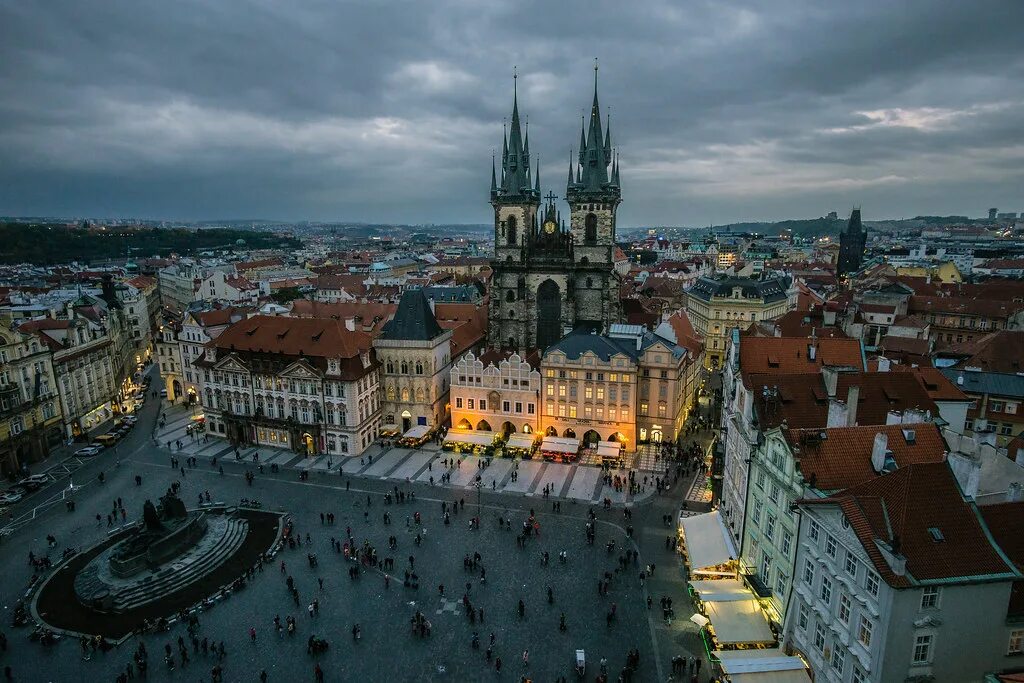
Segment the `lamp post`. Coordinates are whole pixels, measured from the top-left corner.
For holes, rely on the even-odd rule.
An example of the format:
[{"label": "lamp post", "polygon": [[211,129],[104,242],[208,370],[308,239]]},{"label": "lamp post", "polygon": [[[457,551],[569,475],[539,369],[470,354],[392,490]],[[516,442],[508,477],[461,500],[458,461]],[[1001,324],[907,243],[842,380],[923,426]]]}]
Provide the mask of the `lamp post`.
[{"label": "lamp post", "polygon": [[482,475],[478,474],[474,483],[475,488],[477,493],[477,503],[478,507],[477,522],[479,529],[479,522],[481,518],[482,514],[482,509],[481,496],[483,484],[482,479]]}]

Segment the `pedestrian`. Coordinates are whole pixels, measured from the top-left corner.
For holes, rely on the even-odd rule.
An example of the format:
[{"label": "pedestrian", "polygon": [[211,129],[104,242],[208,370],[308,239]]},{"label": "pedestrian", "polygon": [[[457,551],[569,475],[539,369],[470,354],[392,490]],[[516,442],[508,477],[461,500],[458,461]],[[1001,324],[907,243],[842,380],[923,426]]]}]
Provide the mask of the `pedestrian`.
[{"label": "pedestrian", "polygon": [[255,644],[256,640],[256,631],[254,627],[250,627],[249,631],[249,635],[251,640],[251,642]]}]

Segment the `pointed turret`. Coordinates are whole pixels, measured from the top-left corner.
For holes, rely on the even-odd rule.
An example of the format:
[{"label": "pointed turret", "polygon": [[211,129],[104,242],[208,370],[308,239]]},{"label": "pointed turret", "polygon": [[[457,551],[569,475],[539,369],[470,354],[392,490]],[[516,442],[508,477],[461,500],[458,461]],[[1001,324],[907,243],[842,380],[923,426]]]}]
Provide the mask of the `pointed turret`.
[{"label": "pointed turret", "polygon": [[608,114],[606,120],[606,125],[604,143],[604,152],[607,159],[611,159],[612,151],[610,133],[610,114]]},{"label": "pointed turret", "polygon": [[606,192],[609,188],[609,168],[612,158],[610,131],[610,119],[607,132],[602,131],[601,117],[598,90],[598,68],[595,60],[594,89],[589,125],[581,135],[581,143],[580,162],[582,169],[576,190],[592,195]]},{"label": "pointed turret", "polygon": [[539,197],[540,191],[540,168],[539,155],[538,155],[536,167],[535,172],[535,191]]},{"label": "pointed turret", "polygon": [[538,193],[534,188],[533,177],[531,173],[528,131],[528,123],[524,126],[521,120],[518,104],[517,73],[514,78],[513,108],[510,122],[507,128],[503,127],[505,131],[503,143],[502,168],[495,198],[508,200],[513,202],[530,201],[536,202]]},{"label": "pointed turret", "polygon": [[570,147],[569,164],[568,176],[567,187],[568,187],[574,184],[573,165],[573,151]]},{"label": "pointed turret", "polygon": [[586,145],[586,134],[585,117],[581,115],[581,127],[578,162],[581,166],[585,163]]},{"label": "pointed turret", "polygon": [[492,172],[490,192],[492,198],[496,197],[497,193],[497,184],[496,177],[495,158],[492,152]]}]

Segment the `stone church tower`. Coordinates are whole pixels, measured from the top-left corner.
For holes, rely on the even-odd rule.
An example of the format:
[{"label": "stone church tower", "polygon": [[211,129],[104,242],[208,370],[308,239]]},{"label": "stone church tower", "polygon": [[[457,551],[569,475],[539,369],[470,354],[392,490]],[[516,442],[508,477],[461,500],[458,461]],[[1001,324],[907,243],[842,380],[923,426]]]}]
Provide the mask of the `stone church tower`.
[{"label": "stone church tower", "polygon": [[595,66],[595,87],[589,129],[582,129],[578,162],[570,164],[566,197],[570,208],[570,224],[567,230],[550,192],[541,217],[539,168],[531,174],[528,130],[523,136],[515,93],[511,125],[504,139],[500,180],[492,162],[491,203],[494,209],[495,252],[489,314],[489,345],[524,352],[534,348],[545,349],[574,328],[583,327],[600,330],[619,320],[619,278],[614,269],[616,208],[621,201],[618,162],[614,161],[609,127],[602,131]]}]

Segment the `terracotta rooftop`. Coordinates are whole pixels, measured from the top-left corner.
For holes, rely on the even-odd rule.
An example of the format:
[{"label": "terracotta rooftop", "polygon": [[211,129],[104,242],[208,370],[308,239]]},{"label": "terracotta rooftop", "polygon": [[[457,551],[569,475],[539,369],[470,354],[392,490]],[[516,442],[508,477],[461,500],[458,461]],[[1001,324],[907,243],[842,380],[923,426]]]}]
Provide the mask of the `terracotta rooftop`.
[{"label": "terracotta rooftop", "polygon": [[375,335],[379,333],[388,320],[393,317],[397,308],[397,304],[371,302],[371,303],[344,302],[328,303],[313,301],[305,299],[297,299],[292,302],[291,316],[297,317],[345,319],[355,319],[356,329],[360,329]]},{"label": "terracotta rooftop", "polygon": [[360,353],[370,352],[371,368],[374,362],[371,348],[372,338],[368,333],[347,330],[342,321],[317,318],[300,318],[258,315],[235,323],[209,344],[223,353],[230,353],[291,356],[296,359],[301,358],[322,370],[327,366],[327,359],[337,358],[342,360],[341,375],[343,379],[358,378],[370,370],[362,364]]},{"label": "terracotta rooftop", "polygon": [[999,330],[980,337],[973,341],[953,344],[943,349],[942,356],[958,356],[963,359],[957,365],[961,367],[977,367],[984,371],[1007,373],[1013,374],[1024,371],[1024,331],[1010,330]]},{"label": "terracotta rooftop", "polygon": [[[754,408],[762,430],[778,426],[785,420],[790,429],[817,428],[826,427],[828,420],[829,397],[822,374],[818,372],[792,374],[762,374],[744,375],[744,384],[753,392]],[[858,425],[885,425],[890,411],[901,412],[911,409],[929,411],[933,417],[937,414],[937,407],[916,377],[906,372],[839,372],[837,380],[836,398],[846,401],[851,387],[859,386],[859,396],[855,420]],[[778,388],[778,400],[763,394],[764,385],[771,389]]]},{"label": "terracotta rooftop", "polygon": [[1024,303],[983,298],[970,298],[958,296],[938,297],[929,297],[913,296],[910,300],[910,313],[920,313],[962,315],[968,315],[998,319],[1005,319],[1024,308]]},{"label": "terracotta rooftop", "polygon": [[740,368],[745,375],[749,373],[786,373],[809,372],[824,366],[852,367],[864,369],[860,340],[833,338],[818,339],[815,344],[814,360],[808,357],[810,340],[806,338],[778,337],[744,337],[740,344]]},{"label": "terracotta rooftop", "polygon": [[[934,424],[840,427],[824,429],[799,430],[791,429],[786,432],[786,439],[792,447],[799,448],[798,465],[805,481],[810,482],[812,487],[822,491],[837,491],[857,485],[878,476],[872,465],[872,453],[876,436],[879,432],[887,437],[887,449],[891,452],[895,467],[905,467],[911,464],[927,462],[943,462],[947,448],[939,430]],[[913,430],[912,440],[904,430]]]},{"label": "terracotta rooftop", "polygon": [[949,380],[938,368],[922,366],[911,369],[911,373],[916,376],[930,397],[935,401],[973,401],[955,383]]},{"label": "terracotta rooftop", "polygon": [[[975,506],[965,501],[954,476],[946,463],[923,463],[906,466],[886,475],[874,478],[829,498],[802,500],[801,505],[838,505],[869,556],[875,569],[888,584],[897,588],[953,580],[1001,579],[1010,581],[1019,576],[989,539]],[[898,573],[892,569],[878,546],[879,542],[899,552],[906,560],[905,572]]]}]

